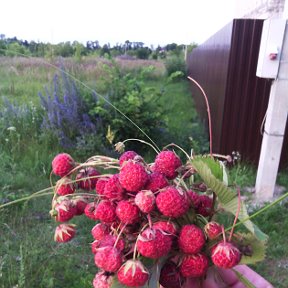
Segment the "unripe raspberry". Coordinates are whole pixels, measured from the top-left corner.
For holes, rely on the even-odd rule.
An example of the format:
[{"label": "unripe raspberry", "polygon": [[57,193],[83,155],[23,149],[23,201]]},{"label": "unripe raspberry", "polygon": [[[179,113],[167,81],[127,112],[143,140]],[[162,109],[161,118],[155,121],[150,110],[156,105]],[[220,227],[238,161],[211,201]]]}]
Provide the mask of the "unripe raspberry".
[{"label": "unripe raspberry", "polygon": [[145,257],[155,259],[159,258],[168,254],[171,248],[172,243],[172,239],[168,236],[161,232],[160,230],[156,229],[146,228],[139,236],[137,243],[137,249],[139,253]]},{"label": "unripe raspberry", "polygon": [[148,175],[143,165],[136,162],[134,162],[130,160],[130,161],[126,162],[121,168],[119,175],[119,180],[122,187],[128,191],[133,192],[137,192],[144,188],[144,187],[148,180]]},{"label": "unripe raspberry", "polygon": [[138,221],[140,216],[140,211],[138,207],[135,204],[128,200],[123,200],[119,202],[118,203],[116,209],[116,214],[120,221],[126,224],[132,224]]},{"label": "unripe raspberry", "polygon": [[95,265],[99,268],[109,272],[115,272],[121,267],[122,261],[122,256],[119,250],[115,248],[110,246],[105,246],[107,247],[99,248],[99,249],[95,255],[94,259],[95,263]]},{"label": "unripe raspberry", "polygon": [[238,248],[231,243],[223,241],[221,241],[212,248],[211,255],[212,262],[218,267],[226,269],[234,268],[233,267],[240,263],[241,257],[241,253]]},{"label": "unripe raspberry", "polygon": [[209,263],[208,257],[205,254],[199,253],[198,254],[188,255],[185,256],[182,260],[180,267],[180,273],[181,273],[183,277],[200,277],[205,276],[208,269]]},{"label": "unripe raspberry", "polygon": [[75,229],[75,225],[71,224],[61,224],[56,227],[56,228],[54,236],[54,240],[57,242],[67,242],[71,240],[75,235],[76,231]]},{"label": "unripe raspberry", "polygon": [[52,170],[54,174],[59,176],[62,177],[68,175],[72,169],[76,166],[75,162],[71,156],[69,154],[65,153],[61,153],[57,155],[56,155],[52,162]]},{"label": "unripe raspberry", "polygon": [[135,199],[135,203],[142,212],[146,213],[150,213],[154,210],[155,206],[155,200],[156,200],[155,196],[152,191],[148,190],[142,190],[137,193]]},{"label": "unripe raspberry", "polygon": [[201,251],[201,250],[204,246],[206,241],[205,236],[202,230],[197,226],[193,224],[183,225],[180,231],[178,241],[179,247],[184,253],[189,254],[195,254]]},{"label": "unripe raspberry", "polygon": [[213,240],[220,236],[222,232],[222,228],[220,224],[216,222],[212,221],[212,222],[207,223],[204,228],[204,230],[208,238],[208,239]]},{"label": "unripe raspberry", "polygon": [[137,287],[144,286],[145,284],[148,280],[149,276],[149,272],[139,260],[128,260],[121,266],[117,273],[117,276],[120,283],[129,287]]},{"label": "unripe raspberry", "polygon": [[183,191],[172,186],[166,188],[156,196],[156,204],[159,210],[164,216],[171,217],[175,218],[183,216],[189,209],[189,203],[187,198]]},{"label": "unripe raspberry", "polygon": [[161,151],[157,156],[155,160],[155,162],[154,171],[159,172],[163,174],[169,179],[173,179],[178,176],[178,172],[177,170],[182,164],[180,159],[174,152],[170,151]]}]

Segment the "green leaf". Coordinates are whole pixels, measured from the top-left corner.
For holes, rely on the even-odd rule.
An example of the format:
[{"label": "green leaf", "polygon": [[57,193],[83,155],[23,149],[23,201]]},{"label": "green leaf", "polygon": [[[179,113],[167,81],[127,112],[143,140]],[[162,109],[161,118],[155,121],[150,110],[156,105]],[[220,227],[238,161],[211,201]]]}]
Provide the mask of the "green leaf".
[{"label": "green leaf", "polygon": [[204,156],[196,156],[194,160],[192,160],[192,163],[199,161],[207,165],[209,168],[211,172],[218,180],[222,181],[223,179],[223,168],[219,161],[212,158],[211,157],[210,155],[206,155]]},{"label": "green leaf", "polygon": [[[237,193],[230,188],[226,186],[224,182],[222,181],[223,177],[223,170],[219,162],[211,158],[207,161],[207,157],[198,157],[192,160],[193,167],[194,167],[207,186],[215,192],[218,198],[219,203],[223,209],[235,215],[236,215],[238,208],[238,197]],[[258,227],[249,220],[249,216],[245,205],[243,201],[241,201],[241,208],[239,214],[239,220],[241,221],[245,219],[243,223],[247,229],[258,237],[259,237],[259,240],[267,240],[268,236],[263,233]],[[220,176],[219,168],[222,171]]]},{"label": "green leaf", "polygon": [[238,271],[234,269],[232,269],[235,273],[240,281],[248,288],[258,288],[252,284],[249,280]]},{"label": "green leaf", "polygon": [[266,241],[260,241],[252,234],[239,234],[239,235],[241,239],[239,242],[236,242],[240,245],[242,252],[242,256],[240,264],[255,264],[255,263],[263,261],[265,259],[266,245]]}]

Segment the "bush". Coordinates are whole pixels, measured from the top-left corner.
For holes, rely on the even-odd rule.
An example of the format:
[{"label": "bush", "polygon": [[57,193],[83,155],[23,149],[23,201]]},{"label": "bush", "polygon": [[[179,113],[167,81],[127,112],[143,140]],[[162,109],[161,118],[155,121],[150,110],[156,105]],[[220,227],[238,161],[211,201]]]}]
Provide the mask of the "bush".
[{"label": "bush", "polygon": [[[148,140],[143,133],[144,132],[153,139],[165,139],[160,135],[166,133],[166,125],[163,120],[163,111],[158,103],[158,99],[160,94],[156,89],[146,87],[143,80],[147,78],[147,73],[152,73],[151,67],[143,68],[136,74],[129,73],[123,74],[118,66],[114,62],[114,65],[107,64],[106,68],[109,73],[109,77],[106,77],[106,85],[107,93],[104,99],[99,99],[99,100],[90,111],[90,113],[93,117],[100,116],[103,122],[104,130],[108,131],[109,127],[112,132],[113,143],[131,138],[136,138]],[[138,129],[136,125],[141,128],[143,132]],[[113,103],[113,107],[107,103]],[[130,122],[127,118],[132,120]]]},{"label": "bush", "polygon": [[166,59],[165,64],[166,69],[167,73],[168,77],[169,76],[173,73],[179,71],[183,73],[183,75],[187,75],[187,69],[186,64],[184,58],[184,57],[174,55]]}]

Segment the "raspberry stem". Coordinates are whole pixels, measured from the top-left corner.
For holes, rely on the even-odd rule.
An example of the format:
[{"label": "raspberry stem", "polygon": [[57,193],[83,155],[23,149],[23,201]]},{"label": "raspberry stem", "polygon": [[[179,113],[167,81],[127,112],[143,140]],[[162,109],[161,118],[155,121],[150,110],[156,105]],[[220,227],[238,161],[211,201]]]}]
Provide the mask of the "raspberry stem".
[{"label": "raspberry stem", "polygon": [[229,238],[229,242],[231,241],[235,227],[236,223],[238,219],[241,208],[241,200],[240,189],[238,186],[237,190],[238,194],[238,205],[236,214],[234,220],[231,231]]},{"label": "raspberry stem", "polygon": [[189,161],[190,159],[190,157],[186,151],[182,148],[176,144],[175,143],[171,143],[169,144],[162,148],[164,149],[161,150],[165,150],[170,147],[173,146],[177,148],[183,152]]},{"label": "raspberry stem", "polygon": [[198,87],[202,94],[205,100],[207,110],[208,120],[209,131],[210,149],[210,154],[211,158],[213,158],[212,139],[212,126],[211,115],[209,103],[207,96],[205,92],[198,82],[191,77],[189,75],[187,78],[190,80]]},{"label": "raspberry stem", "polygon": [[158,155],[160,151],[161,151],[158,146],[157,146],[155,142],[153,142],[149,137],[149,139],[155,146],[152,145],[152,144],[140,139],[134,138],[129,138],[131,139],[127,139],[122,142],[124,144],[126,142],[130,141],[134,141],[142,143],[149,146],[150,146]]},{"label": "raspberry stem", "polygon": [[118,235],[114,244],[114,248],[115,248],[123,232],[127,225],[126,222],[121,229]]}]

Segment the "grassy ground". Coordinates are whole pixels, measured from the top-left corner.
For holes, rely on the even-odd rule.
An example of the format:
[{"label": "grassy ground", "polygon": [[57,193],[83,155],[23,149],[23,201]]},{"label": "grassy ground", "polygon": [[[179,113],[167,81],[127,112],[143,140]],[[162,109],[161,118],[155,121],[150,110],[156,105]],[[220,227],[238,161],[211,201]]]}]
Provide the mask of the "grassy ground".
[{"label": "grassy ground", "polygon": [[[51,196],[47,196],[0,210],[0,235],[1,239],[0,252],[0,288],[15,287],[19,288],[28,287],[57,287],[61,288],[70,287],[91,287],[91,281],[96,270],[94,265],[89,243],[92,239],[90,231],[94,224],[83,216],[75,220],[78,227],[78,234],[76,238],[66,245],[58,245],[53,242],[53,236],[55,225],[48,213],[51,206]],[[27,142],[19,142],[23,137],[12,133],[7,146],[11,150],[9,156],[1,147],[0,156],[0,203],[13,200],[49,186],[50,163],[56,153],[60,151],[58,146],[44,141],[35,141],[32,134],[25,138]],[[174,135],[175,143],[200,151],[207,150],[207,140],[193,108],[193,102],[187,81],[174,82],[167,84],[163,74],[163,65],[158,62],[154,62],[157,67],[153,80],[147,80],[147,85],[163,88],[166,92],[160,97],[159,102],[165,109],[165,113],[170,132]],[[55,69],[47,66],[35,59],[2,58],[0,62],[0,96],[23,103],[32,102],[37,106],[38,100],[37,93],[52,81]],[[288,250],[286,246],[288,229],[287,214],[287,204],[282,204],[274,207],[254,220],[269,237],[267,259],[254,268],[277,287],[283,288],[288,287],[287,279],[288,265]],[[76,63],[69,58],[65,63],[72,73],[93,88],[98,88],[95,79],[101,75],[101,63],[96,59],[87,59],[80,63]],[[232,169],[231,174],[233,181],[242,187],[254,185],[256,168],[249,165],[240,164]],[[151,65],[151,62],[128,63],[121,62],[122,69],[131,70],[143,65]],[[288,188],[287,170],[279,173],[278,184]]]}]

